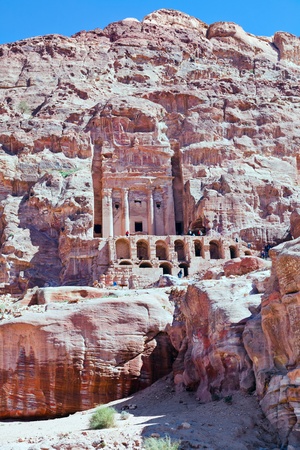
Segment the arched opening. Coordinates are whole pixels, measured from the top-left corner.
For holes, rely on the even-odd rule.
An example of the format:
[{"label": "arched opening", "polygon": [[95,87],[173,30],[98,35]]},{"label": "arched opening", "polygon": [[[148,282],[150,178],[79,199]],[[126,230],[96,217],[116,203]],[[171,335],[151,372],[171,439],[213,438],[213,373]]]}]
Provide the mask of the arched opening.
[{"label": "arched opening", "polygon": [[209,248],[210,254],[210,258],[213,259],[219,259],[221,258],[220,253],[219,245],[218,243],[214,241],[210,241],[209,246],[211,247]]},{"label": "arched opening", "polygon": [[172,268],[170,264],[166,263],[161,263],[159,267],[163,268],[163,274],[166,275],[171,275],[172,273]]},{"label": "arched opening", "polygon": [[150,259],[149,256],[149,247],[148,242],[147,242],[143,240],[139,240],[137,243],[137,258],[140,260],[146,260]]},{"label": "arched opening", "polygon": [[194,245],[195,257],[201,257],[202,255],[202,249],[201,242],[197,240],[195,242],[194,240]]},{"label": "arched opening", "polygon": [[132,262],[130,261],[123,260],[118,264],[121,265],[132,266]]},{"label": "arched opening", "polygon": [[196,236],[202,235],[206,235],[206,228],[203,224],[203,220],[202,218],[198,218],[190,224],[190,228],[189,229],[191,233],[192,234]]},{"label": "arched opening", "polygon": [[167,246],[165,242],[161,241],[157,241],[156,244],[156,257],[160,260],[167,260],[168,258]]},{"label": "arched opening", "polygon": [[237,252],[237,248],[235,246],[231,246],[229,247],[230,251],[230,258],[233,259],[238,257]]},{"label": "arched opening", "polygon": [[147,262],[144,262],[140,264],[139,267],[142,268],[152,268],[152,267],[151,263]]},{"label": "arched opening", "polygon": [[130,244],[129,239],[127,239],[121,238],[116,241],[116,249],[117,259],[129,259],[131,258],[130,251]]},{"label": "arched opening", "polygon": [[245,256],[251,256],[251,251],[248,250],[244,252]]},{"label": "arched opening", "polygon": [[185,260],[185,255],[184,242],[181,240],[176,240],[174,244],[175,250],[178,256],[178,261],[181,261]]},{"label": "arched opening", "polygon": [[183,269],[184,273],[184,277],[187,277],[188,275],[188,264],[184,263],[183,263],[178,266],[180,267],[178,268]]}]

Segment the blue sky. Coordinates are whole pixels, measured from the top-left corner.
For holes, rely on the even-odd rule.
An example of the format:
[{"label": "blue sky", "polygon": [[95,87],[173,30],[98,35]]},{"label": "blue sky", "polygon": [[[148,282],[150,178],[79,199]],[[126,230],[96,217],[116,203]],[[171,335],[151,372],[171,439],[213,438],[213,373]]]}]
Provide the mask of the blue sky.
[{"label": "blue sky", "polygon": [[96,28],[104,28],[107,24],[128,17],[135,17],[140,20],[146,15],[155,10],[163,8],[176,9],[196,17],[209,24],[218,21],[233,21],[242,26],[246,31],[258,35],[272,36],[275,31],[287,31],[296,35],[300,36],[300,0],[252,0],[248,1],[236,0],[145,0],[46,0],[2,0],[0,12],[0,43],[12,42],[29,37],[55,33],[69,36],[81,30],[90,30]]}]

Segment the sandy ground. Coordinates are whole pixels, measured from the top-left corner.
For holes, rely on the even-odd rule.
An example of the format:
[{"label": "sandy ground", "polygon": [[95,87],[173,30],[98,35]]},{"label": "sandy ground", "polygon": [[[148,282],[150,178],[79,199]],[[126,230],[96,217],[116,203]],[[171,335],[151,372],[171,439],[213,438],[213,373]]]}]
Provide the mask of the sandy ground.
[{"label": "sandy ground", "polygon": [[[116,427],[104,430],[89,430],[89,420],[94,410],[78,412],[67,417],[48,420],[22,422],[18,421],[0,421],[0,450],[65,450],[122,449],[141,450],[144,438],[152,435],[163,437],[168,434],[173,440],[181,441],[180,449],[204,449],[213,450],[276,449],[280,447],[275,434],[259,408],[256,396],[246,396],[240,393],[233,395],[231,403],[221,400],[206,404],[199,403],[195,398],[195,393],[184,391],[177,394],[174,390],[171,375],[157,382],[150,387],[133,395],[132,397],[112,402],[108,404],[115,407],[119,413]],[[126,410],[130,415],[125,419],[121,419],[121,410]]]}]

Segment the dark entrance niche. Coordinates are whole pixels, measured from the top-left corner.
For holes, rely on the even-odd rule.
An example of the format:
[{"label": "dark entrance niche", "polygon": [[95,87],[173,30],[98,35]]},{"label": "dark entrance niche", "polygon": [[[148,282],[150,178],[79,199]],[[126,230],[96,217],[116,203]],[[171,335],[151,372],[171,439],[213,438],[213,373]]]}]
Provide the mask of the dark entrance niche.
[{"label": "dark entrance niche", "polygon": [[143,230],[143,223],[141,222],[135,222],[135,232],[142,232]]},{"label": "dark entrance niche", "polygon": [[142,268],[152,268],[152,267],[151,263],[143,262],[145,263],[141,263],[139,267]]},{"label": "dark entrance niche", "polygon": [[149,250],[148,243],[145,241],[138,241],[137,244],[137,256],[139,260],[148,260],[149,258]]},{"label": "dark entrance niche", "polygon": [[97,235],[101,235],[102,233],[102,225],[100,224],[95,224],[94,227],[94,234]]},{"label": "dark entrance niche", "polygon": [[157,241],[159,242],[156,242],[156,257],[160,260],[167,260],[167,248],[165,243],[161,241]]},{"label": "dark entrance niche", "polygon": [[163,263],[158,267],[163,268],[163,274],[166,275],[171,275],[171,267],[170,265],[166,263]]},{"label": "dark entrance niche", "polygon": [[117,258],[120,259],[130,259],[130,247],[129,240],[124,238],[123,238],[116,240],[116,250]]},{"label": "dark entrance niche", "polygon": [[188,265],[183,263],[179,265],[179,269],[180,268],[184,270],[184,277],[187,277],[188,275]]},{"label": "dark entrance niche", "polygon": [[183,233],[183,222],[176,222],[176,235],[182,235]]},{"label": "dark entrance niche", "polygon": [[220,259],[219,245],[216,242],[212,241],[209,243],[210,249],[210,258],[213,259]]},{"label": "dark entrance niche", "polygon": [[230,255],[231,259],[237,258],[237,252],[236,247],[232,246],[229,247],[230,251]]},{"label": "dark entrance niche", "polygon": [[199,241],[195,241],[194,243],[195,253],[195,257],[199,257],[203,256],[201,254],[201,243]]},{"label": "dark entrance niche", "polygon": [[184,245],[183,241],[180,240],[176,240],[174,244],[175,249],[175,253],[176,251],[178,256],[178,261],[181,261],[185,260],[185,254]]}]

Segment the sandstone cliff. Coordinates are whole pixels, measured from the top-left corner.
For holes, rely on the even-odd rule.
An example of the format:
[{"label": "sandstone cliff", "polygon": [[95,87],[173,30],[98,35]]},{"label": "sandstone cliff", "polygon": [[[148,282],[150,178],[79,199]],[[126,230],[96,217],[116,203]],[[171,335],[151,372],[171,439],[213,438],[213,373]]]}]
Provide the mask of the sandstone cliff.
[{"label": "sandstone cliff", "polygon": [[[2,321],[0,327],[0,418],[53,417],[91,408],[99,404],[129,395],[138,390],[146,387],[164,375],[170,372],[175,354],[165,330],[172,317],[172,311],[165,292],[133,293],[129,296],[115,292],[110,295],[92,288],[79,290],[47,288],[33,295],[32,303],[46,304],[46,311],[24,311],[15,318]],[[72,300],[76,299],[77,305]]]},{"label": "sandstone cliff", "polygon": [[[83,31],[69,38],[56,35],[33,38],[0,47],[0,293],[22,294],[33,286],[46,287],[32,295],[31,304],[47,304],[45,314],[27,312],[18,317],[1,321],[0,334],[1,417],[53,416],[87,408],[101,401],[122,396],[149,384],[171,368],[174,350],[165,334],[167,330],[178,355],[173,367],[177,388],[196,389],[199,400],[205,401],[229,395],[236,390],[256,391],[267,416],[280,431],[282,442],[294,444],[299,440],[299,301],[299,240],[285,243],[271,251],[273,266],[270,281],[268,271],[248,275],[249,271],[261,268],[257,260],[240,255],[238,245],[230,245],[231,262],[209,270],[205,257],[209,252],[208,246],[225,239],[241,242],[244,253],[259,252],[267,242],[273,245],[299,237],[299,159],[300,45],[296,36],[279,32],[269,38],[250,35],[235,24],[221,22],[209,25],[177,11],[159,10],[139,21],[127,19],[111,24],[103,30]],[[80,288],[74,294],[50,290],[63,285],[91,285],[105,277],[108,285],[114,282],[115,259],[124,273],[144,260],[144,284],[153,267],[146,241],[138,242],[140,234],[164,237],[153,259],[165,261],[160,270],[176,269],[183,260],[187,270],[192,241],[176,241],[176,234],[186,234],[190,230],[206,233],[206,238],[193,244],[197,267],[206,279],[192,286],[172,290],[169,300],[137,297],[100,299],[89,291],[86,303],[76,305],[56,303],[64,299],[79,300]],[[127,222],[136,228],[134,257],[125,234]],[[138,199],[128,196],[127,187],[140,189]],[[211,251],[211,259],[225,259],[225,253]],[[119,258],[114,257],[116,240],[119,236]],[[174,301],[176,307],[173,324],[171,310]],[[130,214],[136,218],[133,224],[127,221]]]},{"label": "sandstone cliff", "polygon": [[[204,229],[209,233],[233,237],[238,236],[259,251],[266,242],[274,244],[290,238],[290,215],[295,208],[299,208],[299,145],[300,133],[298,124],[299,94],[299,38],[280,31],[270,38],[250,35],[236,24],[220,22],[209,26],[199,20],[176,11],[160,10],[149,15],[142,21],[127,19],[109,25],[104,30],[82,31],[69,38],[53,34],[0,46],[0,201],[1,281],[4,292],[21,292],[35,285],[90,284],[109,267],[110,257],[105,241],[100,243],[106,180],[114,184],[113,172],[121,182],[131,185],[144,178],[141,167],[146,167],[149,184],[153,178],[173,180],[172,191],[165,192],[169,207],[174,200],[174,213],[166,209],[167,217],[174,217],[178,231],[186,233],[189,228]],[[167,233],[172,234],[173,224]]]}]

